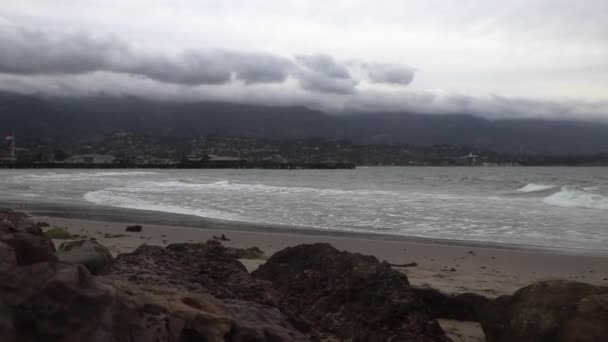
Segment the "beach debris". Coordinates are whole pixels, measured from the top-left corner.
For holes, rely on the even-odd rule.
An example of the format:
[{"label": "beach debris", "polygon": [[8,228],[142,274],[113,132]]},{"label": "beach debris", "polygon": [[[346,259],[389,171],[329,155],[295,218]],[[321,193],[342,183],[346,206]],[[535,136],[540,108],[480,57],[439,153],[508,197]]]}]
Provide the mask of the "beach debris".
[{"label": "beach debris", "polygon": [[417,267],[418,265],[418,263],[416,262],[410,262],[412,263],[397,264],[389,263],[390,266],[395,267]]},{"label": "beach debris", "polygon": [[326,341],[449,341],[426,305],[419,300],[410,286],[407,276],[374,257],[360,254],[341,251],[326,243],[315,243],[286,248],[274,254],[252,274],[256,278],[269,281],[282,295],[280,310],[301,316],[323,335]]},{"label": "beach debris", "polygon": [[608,287],[597,286],[569,280],[549,280],[535,283],[522,288],[517,291],[511,296],[501,296],[485,305],[480,312],[480,321],[488,342],[526,341],[533,342],[558,341],[576,341],[585,342],[608,341]]},{"label": "beach debris", "polygon": [[51,239],[65,240],[66,239],[72,239],[75,237],[64,227],[55,226],[50,229],[46,231],[45,230],[45,235]]},{"label": "beach debris", "polygon": [[128,232],[141,232],[143,228],[141,225],[133,225],[126,227],[125,231],[126,230]]},{"label": "beach debris", "polygon": [[468,251],[467,253],[473,256],[476,256],[476,253],[473,251]]},{"label": "beach debris", "polygon": [[223,241],[230,241],[229,237],[228,239],[224,234],[220,234],[222,235],[218,237],[219,236],[213,236],[213,239]]},{"label": "beach debris", "polygon": [[99,274],[108,269],[112,265],[113,259],[111,253],[107,248],[96,241],[92,240],[78,240],[80,241],[65,242],[60,245],[55,254],[62,261],[83,265],[93,274]]}]

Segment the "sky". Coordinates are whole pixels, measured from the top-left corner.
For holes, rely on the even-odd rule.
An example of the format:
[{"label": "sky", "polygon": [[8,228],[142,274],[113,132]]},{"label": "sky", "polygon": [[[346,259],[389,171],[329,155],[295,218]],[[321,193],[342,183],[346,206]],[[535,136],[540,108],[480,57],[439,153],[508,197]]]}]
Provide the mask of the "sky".
[{"label": "sky", "polygon": [[608,0],[459,0],[373,0],[296,1],[292,0],[155,0],[2,0],[0,7],[0,90],[75,96],[100,94],[145,96],[153,98],[183,100],[215,100],[274,105],[304,105],[332,112],[367,111],[401,111],[425,113],[462,113],[494,118],[539,117],[561,119],[585,119],[608,121]]}]

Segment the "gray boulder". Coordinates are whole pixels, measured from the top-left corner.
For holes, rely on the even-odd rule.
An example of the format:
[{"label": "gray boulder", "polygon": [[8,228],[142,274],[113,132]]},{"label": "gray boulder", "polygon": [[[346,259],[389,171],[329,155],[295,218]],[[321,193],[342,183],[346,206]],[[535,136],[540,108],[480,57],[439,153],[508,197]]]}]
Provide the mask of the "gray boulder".
[{"label": "gray boulder", "polygon": [[561,280],[541,281],[517,290],[513,296],[502,296],[488,303],[480,311],[480,322],[485,333],[487,342],[509,342],[513,341],[524,342],[585,342],[608,341],[608,287],[597,286],[573,281]]},{"label": "gray boulder", "polygon": [[82,264],[93,274],[98,274],[109,268],[113,261],[110,251],[104,246],[93,240],[78,240],[80,241],[66,242],[61,244],[56,253],[59,260],[76,264]]}]

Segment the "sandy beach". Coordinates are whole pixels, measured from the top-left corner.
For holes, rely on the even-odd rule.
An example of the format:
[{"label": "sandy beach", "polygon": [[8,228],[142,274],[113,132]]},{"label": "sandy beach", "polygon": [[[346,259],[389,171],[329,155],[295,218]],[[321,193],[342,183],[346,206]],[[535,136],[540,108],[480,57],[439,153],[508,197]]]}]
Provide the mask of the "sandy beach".
[{"label": "sandy beach", "polygon": [[[107,247],[115,254],[130,252],[142,244],[163,245],[182,242],[202,242],[224,233],[230,240],[225,245],[243,248],[257,246],[268,256],[286,247],[305,243],[326,242],[342,250],[377,256],[379,260],[398,265],[416,262],[417,267],[395,267],[408,275],[411,283],[416,286],[430,286],[448,293],[459,293],[470,292],[492,297],[510,293],[535,281],[554,278],[571,279],[601,285],[608,285],[608,256],[564,254],[552,251],[460,245],[415,241],[347,236],[316,235],[312,233],[303,234],[270,230],[265,232],[186,227],[182,226],[143,224],[143,231],[136,233],[125,232],[125,227],[134,223],[93,221],[80,219],[49,217],[34,217],[34,220],[47,222],[52,226],[66,227],[71,233],[94,238]],[[248,269],[253,270],[265,260],[243,260]]]},{"label": "sandy beach", "polygon": [[[211,224],[201,228],[186,226],[142,223],[142,232],[126,232],[125,228],[134,222],[110,222],[58,217],[38,216],[34,220],[49,223],[51,227],[63,227],[80,238],[93,238],[110,249],[114,255],[131,252],[141,244],[162,245],[184,242],[203,242],[223,234],[229,239],[223,245],[244,248],[257,246],[268,256],[286,247],[307,243],[326,242],[342,250],[376,256],[380,260],[396,265],[416,263],[416,266],[394,267],[407,275],[412,285],[420,287],[431,287],[447,293],[476,293],[490,298],[512,293],[516,290],[535,281],[558,278],[575,280],[600,285],[608,285],[608,257],[599,255],[568,254],[555,251],[497,247],[474,244],[469,245],[379,237],[371,237],[343,234],[336,235],[326,234],[287,232],[270,229],[266,231],[252,230],[239,230],[237,225],[232,227],[224,223],[215,228]],[[454,341],[483,341],[483,334],[477,322],[459,322],[447,320],[439,321]],[[266,259],[240,260],[251,271],[255,270]]]}]

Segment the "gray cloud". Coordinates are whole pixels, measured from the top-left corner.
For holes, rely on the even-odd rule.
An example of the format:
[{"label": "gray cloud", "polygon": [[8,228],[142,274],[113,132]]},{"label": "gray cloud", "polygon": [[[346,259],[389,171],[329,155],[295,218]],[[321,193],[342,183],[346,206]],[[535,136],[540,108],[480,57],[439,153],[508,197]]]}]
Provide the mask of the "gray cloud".
[{"label": "gray cloud", "polygon": [[187,51],[176,57],[172,57],[138,51],[128,44],[116,38],[96,37],[84,33],[60,34],[48,34],[41,31],[31,30],[4,25],[0,27],[0,42],[2,46],[0,53],[0,72],[9,74],[32,75],[67,74],[78,74],[102,71],[129,74],[148,78],[162,82],[186,85],[219,84],[227,83],[234,78],[247,84],[283,82],[288,76],[293,64],[290,60],[268,54],[254,53],[242,53],[219,50]]},{"label": "gray cloud", "polygon": [[88,96],[103,93],[114,96],[138,96],[159,99],[185,101],[197,101],[206,100],[282,106],[301,105],[330,112],[347,113],[354,111],[373,112],[404,112],[430,114],[469,114],[492,119],[517,118],[576,119],[596,121],[607,121],[608,101],[564,100],[560,101],[540,100],[493,95],[479,96],[469,94],[439,93],[427,91],[413,91],[406,88],[389,92],[364,88],[352,94],[342,94],[334,92],[312,92],[304,91],[295,84],[268,84],[261,86],[249,86],[243,83],[229,87],[210,85],[195,87],[184,87],[174,84],[161,83],[145,78],[134,78],[124,74],[103,72],[98,72],[91,74],[53,75],[43,75],[34,77],[0,74],[0,90],[8,90],[26,93],[40,93],[62,96]]},{"label": "gray cloud", "polygon": [[355,92],[355,88],[358,82],[351,78],[350,72],[346,66],[338,63],[331,56],[323,54],[318,54],[314,55],[299,55],[294,58],[299,64],[300,69],[297,74],[300,86],[304,89],[319,92],[325,92],[339,94],[351,94]]},{"label": "gray cloud", "polygon": [[328,77],[321,73],[308,71],[300,71],[298,77],[300,86],[304,89],[318,92],[322,92],[338,94],[350,94],[354,93],[357,82],[349,78],[336,78]]},{"label": "gray cloud", "polygon": [[396,65],[376,63],[365,63],[362,68],[366,69],[370,80],[375,83],[380,83],[400,85],[408,85],[414,80],[415,69],[407,67]]},{"label": "gray cloud", "polygon": [[345,79],[350,78],[350,74],[347,68],[343,65],[337,63],[331,56],[323,54],[316,54],[307,56],[303,55],[299,55],[294,58],[306,68],[310,70],[324,75],[329,78],[338,78]]}]

